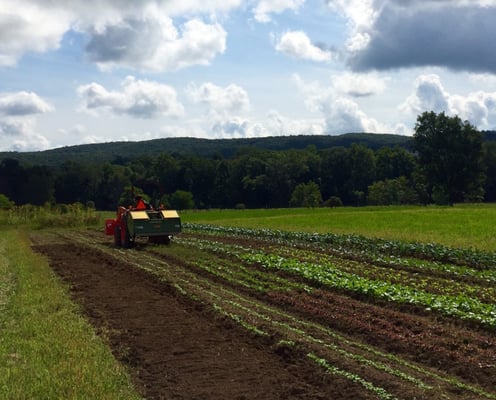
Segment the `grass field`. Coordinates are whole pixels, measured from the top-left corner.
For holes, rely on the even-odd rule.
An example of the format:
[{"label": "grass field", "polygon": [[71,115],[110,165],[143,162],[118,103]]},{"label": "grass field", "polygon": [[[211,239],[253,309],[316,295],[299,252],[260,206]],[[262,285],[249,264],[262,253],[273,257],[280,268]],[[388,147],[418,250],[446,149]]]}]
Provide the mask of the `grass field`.
[{"label": "grass field", "polygon": [[[103,231],[103,220],[107,217],[112,218],[115,213],[90,213],[77,209],[55,213],[46,210],[23,208],[20,213],[0,215],[10,227],[1,229],[0,251],[0,398],[16,399],[33,398],[109,398],[131,399],[138,398],[126,373],[113,357],[110,350],[81,315],[80,310],[70,300],[67,288],[57,279],[44,258],[32,252],[26,232],[43,227],[56,228],[96,226]],[[419,242],[437,243],[452,247],[473,248],[491,252],[496,252],[496,204],[464,205],[452,207],[389,207],[290,209],[181,211],[182,222],[290,231],[347,234],[358,234],[367,237]]]},{"label": "grass field", "polygon": [[81,315],[80,310],[71,301],[68,294],[68,288],[61,284],[43,257],[32,253],[27,237],[19,231],[3,229],[0,246],[0,399],[138,399],[126,372],[115,360],[110,350]]},{"label": "grass field", "polygon": [[360,208],[344,207],[340,208],[290,209],[226,210],[196,211],[182,211],[181,216],[183,222],[204,223],[226,226],[277,229],[291,231],[346,234],[357,234],[370,237],[419,242],[437,243],[452,247],[473,248],[488,251],[496,251],[496,204],[465,204],[452,207],[439,207],[435,206],[421,207],[410,206],[392,207],[364,207]]}]

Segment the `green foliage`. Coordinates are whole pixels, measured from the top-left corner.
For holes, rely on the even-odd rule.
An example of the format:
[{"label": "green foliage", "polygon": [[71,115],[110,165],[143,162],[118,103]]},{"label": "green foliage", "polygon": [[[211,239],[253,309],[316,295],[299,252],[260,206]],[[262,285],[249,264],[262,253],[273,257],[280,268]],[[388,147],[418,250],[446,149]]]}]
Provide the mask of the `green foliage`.
[{"label": "green foliage", "polygon": [[387,179],[383,181],[379,181],[369,186],[367,201],[369,205],[393,205],[414,204],[418,202],[416,193],[405,176],[393,179]]},{"label": "green foliage", "polygon": [[480,196],[481,191],[485,180],[482,149],[483,137],[468,121],[462,122],[459,117],[448,117],[443,113],[425,112],[417,118],[414,137],[414,147],[418,154],[419,163],[429,185],[436,189],[434,195],[438,203],[444,202],[451,204]]},{"label": "green foliage", "polygon": [[485,188],[486,201],[492,202],[496,202],[496,142],[486,142],[484,145],[484,164],[486,168],[486,181]]},{"label": "green foliage", "polygon": [[221,139],[215,140],[191,138],[167,138],[136,142],[130,141],[70,146],[39,152],[6,152],[0,153],[0,159],[10,158],[25,163],[54,166],[59,166],[65,162],[70,161],[93,164],[110,163],[123,165],[131,160],[144,156],[161,156],[165,153],[186,156],[194,154],[202,158],[209,158],[220,155],[221,157],[232,158],[247,148],[280,151],[291,149],[303,150],[312,145],[319,150],[339,146],[348,147],[353,143],[361,143],[372,149],[378,149],[385,146],[400,146],[408,148],[411,143],[411,138],[406,136],[389,134],[349,133],[336,136],[316,135],[284,136],[257,138],[229,139]]},{"label": "green foliage", "polygon": [[14,207],[15,203],[12,201],[5,195],[1,193],[0,194],[0,209],[8,210]]},{"label": "green foliage", "polygon": [[5,212],[5,224],[12,226],[24,226],[33,227],[39,229],[57,227],[73,227],[96,226],[101,226],[103,221],[101,215],[97,213],[93,208],[88,208],[79,203],[65,204],[37,206],[30,205],[16,206]]},{"label": "green foliage", "polygon": [[151,199],[146,195],[141,188],[134,186],[130,185],[125,187],[119,198],[119,205],[126,207],[130,206],[134,206],[136,202],[136,197],[139,196],[143,198],[144,200],[148,201]]},{"label": "green foliage", "polygon": [[328,200],[325,201],[323,205],[326,207],[330,207],[333,208],[338,207],[342,207],[343,205],[343,203],[339,197],[335,196],[331,196]]},{"label": "green foliage", "polygon": [[447,246],[484,250],[492,252],[496,251],[496,227],[494,223],[496,216],[496,204],[475,205],[462,205],[451,207],[423,206],[353,207],[301,209],[250,209],[241,211],[231,210],[213,210],[206,212],[182,213],[182,221],[235,227],[262,228],[276,230],[344,234],[356,234],[371,238],[381,238],[398,241],[411,241],[443,244]]},{"label": "green foliage", "polygon": [[122,367],[117,364],[107,345],[100,340],[72,302],[66,288],[56,278],[43,257],[33,254],[29,247],[28,241],[16,231],[3,229],[0,241],[0,323],[1,329],[0,352],[0,399],[81,399],[85,398],[92,399],[139,399],[138,394],[134,392],[131,381]]},{"label": "green foliage", "polygon": [[[301,250],[294,250],[291,256],[280,256],[272,251],[256,250],[247,251],[240,247],[236,248],[231,246],[228,250],[229,254],[249,263],[260,265],[269,270],[278,270],[301,276],[306,279],[329,287],[400,303],[419,305],[427,309],[463,319],[475,321],[490,327],[496,327],[496,304],[486,303],[476,298],[461,292],[456,288],[454,292],[440,293],[421,289],[421,286],[411,285],[403,281],[395,283],[379,277],[368,278],[354,271],[349,272],[338,263],[322,257],[315,261],[302,261]],[[203,226],[186,224],[185,227],[194,230],[257,238],[287,245],[292,244],[297,249],[303,246],[322,244],[333,249],[340,248],[345,256],[354,259],[355,255],[372,254],[394,255],[399,257],[412,256],[422,259],[426,258],[431,260],[472,265],[477,268],[491,268],[496,261],[496,255],[492,254],[460,249],[452,249],[437,245],[420,243],[406,243],[366,238],[354,235],[316,234],[262,230],[254,230],[243,228],[226,228],[215,226]],[[371,268],[366,263],[360,268]]]},{"label": "green foliage", "polygon": [[322,198],[319,187],[315,182],[310,182],[305,184],[303,183],[297,185],[292,194],[290,202],[290,207],[317,207],[321,206],[322,202]]},{"label": "green foliage", "polygon": [[177,190],[169,197],[167,202],[172,209],[183,210],[190,209],[194,208],[194,204],[193,193],[181,190]]},{"label": "green foliage", "polygon": [[[495,174],[490,175],[496,167],[496,150],[486,142],[484,157],[480,164],[488,169],[488,178],[484,186],[483,176],[469,171],[481,171],[468,156],[459,157],[462,161],[449,169],[459,171],[451,174],[450,185],[432,180],[424,163],[419,169],[418,158],[408,150],[413,138],[388,135],[349,134],[338,137],[317,136],[264,138],[210,141],[185,138],[167,139],[150,142],[102,144],[52,150],[45,152],[14,154],[0,162],[0,191],[16,204],[93,203],[98,210],[114,210],[119,205],[127,206],[135,202],[129,188],[133,185],[140,188],[139,194],[156,205],[163,199],[169,201],[171,195],[177,191],[191,192],[197,209],[235,208],[236,204],[245,204],[246,208],[283,208],[292,205],[316,207],[319,201],[301,198],[299,185],[315,182],[318,186],[322,199],[339,198],[344,205],[364,206],[367,202],[377,204],[400,204],[413,202],[414,197],[422,204],[461,201],[479,202],[496,198]],[[461,140],[451,138],[440,143],[460,142],[458,147],[444,148],[443,159],[457,159],[453,154],[478,143],[475,139],[461,145]],[[52,166],[23,164],[18,159],[32,162],[42,159]],[[388,195],[378,193],[385,184]],[[393,195],[398,185],[402,195]],[[370,197],[368,191],[372,187],[374,193]],[[399,181],[403,175],[408,181]],[[467,128],[460,137],[465,137]]]}]

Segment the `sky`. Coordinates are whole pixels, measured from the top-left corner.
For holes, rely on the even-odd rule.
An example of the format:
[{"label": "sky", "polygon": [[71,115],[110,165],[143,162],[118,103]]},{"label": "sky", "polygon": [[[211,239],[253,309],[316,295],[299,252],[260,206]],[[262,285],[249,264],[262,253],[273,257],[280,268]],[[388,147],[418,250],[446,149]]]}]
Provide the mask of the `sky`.
[{"label": "sky", "polygon": [[482,131],[496,128],[496,0],[93,0],[0,0],[0,151],[35,151],[74,145],[118,141],[137,141],[171,137],[238,138],[291,135],[336,135],[352,132],[386,133],[413,135],[417,115],[425,111],[444,112],[468,121]]}]

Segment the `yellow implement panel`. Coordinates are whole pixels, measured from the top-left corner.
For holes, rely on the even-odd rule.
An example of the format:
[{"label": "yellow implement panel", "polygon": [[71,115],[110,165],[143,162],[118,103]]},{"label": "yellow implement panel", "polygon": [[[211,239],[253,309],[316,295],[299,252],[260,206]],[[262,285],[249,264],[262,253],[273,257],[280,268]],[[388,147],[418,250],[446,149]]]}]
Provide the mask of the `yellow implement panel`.
[{"label": "yellow implement panel", "polygon": [[178,218],[179,216],[177,212],[178,211],[172,210],[162,210],[161,213],[164,219],[165,218]]},{"label": "yellow implement panel", "polygon": [[130,211],[131,218],[134,220],[149,220],[149,216],[148,216],[146,211]]}]

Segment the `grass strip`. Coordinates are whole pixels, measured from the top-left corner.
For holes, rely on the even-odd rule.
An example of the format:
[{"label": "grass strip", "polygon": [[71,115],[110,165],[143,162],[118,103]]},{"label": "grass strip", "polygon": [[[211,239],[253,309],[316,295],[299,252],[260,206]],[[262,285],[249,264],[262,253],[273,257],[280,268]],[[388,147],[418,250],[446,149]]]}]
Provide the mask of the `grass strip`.
[{"label": "grass strip", "polygon": [[[67,290],[57,279],[44,258],[31,252],[27,238],[16,230],[4,230],[0,239],[0,280],[2,284],[3,309],[0,324],[0,399],[60,399],[64,398],[79,399],[139,399],[124,368],[118,364],[105,344],[95,333],[90,325],[80,316],[78,308],[71,302]],[[5,281],[11,282],[6,291]]]}]

